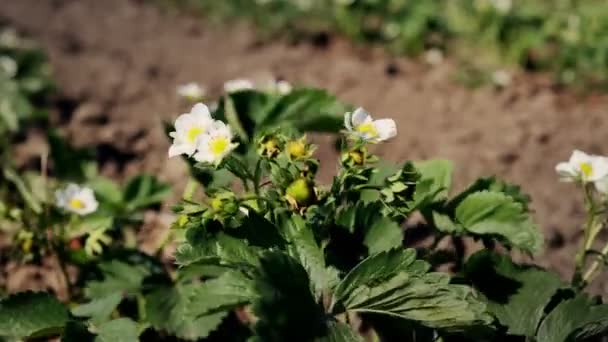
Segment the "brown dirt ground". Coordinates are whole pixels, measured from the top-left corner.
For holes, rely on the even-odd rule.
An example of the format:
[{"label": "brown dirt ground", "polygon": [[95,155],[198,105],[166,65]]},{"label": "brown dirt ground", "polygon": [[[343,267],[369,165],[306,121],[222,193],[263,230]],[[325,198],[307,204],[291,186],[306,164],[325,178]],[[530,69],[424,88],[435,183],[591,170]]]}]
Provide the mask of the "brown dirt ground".
[{"label": "brown dirt ground", "polygon": [[[104,174],[121,178],[142,171],[151,172],[179,187],[185,177],[185,168],[178,160],[166,160],[168,144],[163,134],[161,120],[174,118],[184,107],[175,94],[176,85],[192,81],[201,82],[217,94],[225,80],[240,77],[263,78],[277,75],[293,83],[327,88],[344,100],[364,107],[379,116],[393,117],[398,121],[399,137],[379,148],[380,153],[393,160],[441,157],[456,161],[456,188],[461,188],[478,176],[494,174],[521,185],[532,195],[534,215],[546,234],[547,251],[538,261],[569,277],[583,212],[574,186],[558,183],[553,166],[568,157],[573,148],[607,154],[608,147],[603,145],[608,129],[607,96],[595,96],[579,99],[557,90],[542,76],[518,75],[510,87],[500,91],[489,88],[472,90],[450,81],[456,67],[450,61],[432,69],[415,60],[391,57],[379,49],[355,47],[339,38],[330,37],[326,44],[275,42],[267,43],[257,41],[251,28],[244,26],[211,27],[202,20],[181,14],[165,12],[147,2],[131,0],[17,0],[0,2],[0,18],[37,40],[48,51],[60,92],[54,119],[75,145],[96,147],[102,158]],[[322,159],[332,159],[328,139],[320,137]],[[22,148],[25,154],[37,155],[37,149],[27,144]],[[606,292],[608,284],[596,284],[597,291]],[[330,175],[331,165],[323,172],[325,180]]]}]

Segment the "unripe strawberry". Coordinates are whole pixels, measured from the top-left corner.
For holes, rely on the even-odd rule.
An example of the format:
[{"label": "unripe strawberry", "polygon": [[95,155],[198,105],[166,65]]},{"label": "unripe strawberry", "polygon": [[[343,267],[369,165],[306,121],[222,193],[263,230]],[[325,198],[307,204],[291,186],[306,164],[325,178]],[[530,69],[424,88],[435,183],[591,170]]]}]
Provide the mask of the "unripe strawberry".
[{"label": "unripe strawberry", "polygon": [[314,193],[311,182],[304,178],[299,178],[291,183],[286,190],[286,196],[292,199],[299,205],[304,205],[308,203],[313,199]]}]

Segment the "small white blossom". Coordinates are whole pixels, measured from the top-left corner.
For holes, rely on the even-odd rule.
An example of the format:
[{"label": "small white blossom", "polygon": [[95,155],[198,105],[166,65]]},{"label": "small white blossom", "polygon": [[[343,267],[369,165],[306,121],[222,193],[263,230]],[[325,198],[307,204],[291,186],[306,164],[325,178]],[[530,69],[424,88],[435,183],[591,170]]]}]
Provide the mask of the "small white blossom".
[{"label": "small white blossom", "polygon": [[511,74],[508,72],[504,70],[497,70],[492,73],[492,81],[496,86],[501,87],[506,87],[511,84],[512,79]]},{"label": "small white blossom", "polygon": [[252,81],[245,79],[233,79],[235,80],[231,80],[224,83],[224,89],[226,93],[230,93],[247,90],[251,90],[254,89],[254,85]]},{"label": "small white blossom", "polygon": [[440,64],[443,62],[444,58],[443,52],[439,49],[435,48],[433,48],[426,51],[424,57],[425,62],[430,65],[435,66]]},{"label": "small white blossom", "polygon": [[17,73],[18,69],[18,65],[15,60],[8,56],[0,56],[0,68],[9,78],[13,78]]},{"label": "small white blossom", "polygon": [[87,187],[81,187],[78,185],[73,183],[61,190],[57,190],[55,193],[57,207],[61,208],[67,211],[75,213],[79,215],[86,215],[96,211],[99,205],[95,197],[93,190]]},{"label": "small white blossom", "polygon": [[491,3],[494,8],[499,12],[504,14],[510,11],[512,7],[512,0],[491,0]]},{"label": "small white blossom", "polygon": [[249,215],[249,210],[248,208],[244,206],[240,206],[239,209],[239,211],[243,214],[248,217]]},{"label": "small white blossom", "polygon": [[608,158],[602,156],[590,155],[578,150],[574,150],[568,162],[562,162],[556,165],[556,170],[560,177],[564,181],[571,181],[594,182],[598,190],[603,189],[606,185],[604,182],[604,178],[608,177]]},{"label": "small white blossom", "polygon": [[169,149],[169,157],[172,157],[184,154],[190,156],[195,153],[199,139],[203,135],[209,130],[213,122],[208,107],[202,103],[198,103],[193,106],[190,112],[180,115],[175,122],[175,131],[168,133],[173,139],[173,143]]},{"label": "small white blossom", "polygon": [[203,99],[206,93],[205,89],[202,86],[195,82],[191,82],[186,84],[180,85],[177,88],[177,94],[181,97],[185,98],[192,101],[195,101]]},{"label": "small white blossom", "polygon": [[386,119],[374,120],[369,113],[362,108],[357,108],[354,112],[345,114],[344,124],[346,129],[354,135],[368,142],[376,143],[384,141],[394,137],[397,133],[396,125],[393,119]]},{"label": "small white blossom", "polygon": [[291,84],[289,82],[282,80],[280,80],[275,83],[275,88],[278,93],[284,95],[289,94],[292,90],[293,89]]},{"label": "small white blossom", "polygon": [[292,90],[292,86],[289,82],[282,80],[272,80],[267,83],[264,87],[265,91],[273,93],[275,93],[283,95],[289,94]]},{"label": "small white blossom", "polygon": [[12,48],[17,47],[20,43],[20,39],[16,31],[17,30],[11,29],[13,28],[10,28],[0,31],[0,45],[5,47]]},{"label": "small white blossom", "polygon": [[193,156],[196,161],[217,165],[223,160],[223,158],[227,155],[235,148],[239,145],[232,142],[233,136],[230,127],[221,121],[214,121],[208,133],[201,136],[200,140],[198,142],[197,151]]},{"label": "small white blossom", "polygon": [[211,112],[215,112],[218,108],[219,107],[219,103],[216,101],[214,101],[210,103],[208,107]]}]

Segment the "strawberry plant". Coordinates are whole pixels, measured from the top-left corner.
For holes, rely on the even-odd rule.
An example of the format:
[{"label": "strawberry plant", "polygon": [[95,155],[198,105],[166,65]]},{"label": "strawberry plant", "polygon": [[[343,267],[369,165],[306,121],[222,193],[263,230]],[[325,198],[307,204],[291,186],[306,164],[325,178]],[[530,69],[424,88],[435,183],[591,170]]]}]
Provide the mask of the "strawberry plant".
[{"label": "strawberry plant", "polygon": [[[600,274],[608,254],[608,245],[596,249],[607,221],[608,197],[608,158],[575,151],[568,161],[555,166],[560,178],[577,186],[584,194],[587,216],[572,278],[566,281],[553,272],[530,264],[517,264],[510,256],[511,249],[532,256],[542,252],[543,237],[529,214],[530,199],[519,187],[492,177],[480,178],[458,193],[451,188],[453,164],[446,160],[388,162],[373,153],[373,147],[397,136],[398,128],[392,119],[375,119],[362,108],[354,109],[323,90],[294,87],[282,80],[260,88],[247,80],[233,80],[225,84],[225,94],[208,106],[197,101],[205,97],[204,88],[191,84],[179,89],[179,94],[194,103],[192,109],[165,126],[172,145],[167,152],[171,163],[183,158],[189,165],[191,178],[180,201],[172,206],[176,216],[166,242],[149,255],[138,250],[134,237],[142,223],[142,211],[163,204],[171,188],[151,175],[139,174],[120,184],[99,175],[93,152],[73,147],[55,131],[48,132],[49,155],[44,157],[40,170],[23,171],[11,163],[3,163],[0,190],[0,222],[3,232],[13,240],[11,260],[35,264],[52,257],[56,261],[68,293],[60,299],[49,293],[28,291],[0,296],[0,338],[7,340],[38,340],[60,337],[62,341],[131,341],[144,340],[259,341],[579,341],[605,335],[608,330],[608,305],[584,291]],[[315,158],[316,146],[307,139],[307,131],[337,133],[338,160],[322,160],[336,165],[336,173],[328,185],[316,180],[321,161]],[[3,115],[3,127],[8,127],[1,153],[4,159],[12,153],[12,137],[28,125],[11,126]],[[467,258],[462,247],[468,241],[478,241],[479,250]],[[177,247],[171,260],[163,259],[161,251],[169,242]],[[424,230],[426,243],[416,243],[416,231]],[[418,227],[411,224],[416,215],[422,219]],[[29,113],[18,122],[28,123]]]},{"label": "strawberry plant", "polygon": [[[325,94],[309,90],[276,96],[250,89],[227,93],[213,110],[200,102],[167,127],[172,141],[169,156],[183,156],[190,163],[193,179],[174,210],[177,215],[173,226],[176,270],[154,257],[123,246],[112,247],[96,258],[97,264],[81,268],[80,291],[73,299],[81,303],[68,308],[50,295],[29,292],[12,295],[0,301],[0,335],[15,339],[62,335],[62,340],[137,340],[178,338],[187,340],[226,341],[370,341],[466,341],[577,341],[601,335],[608,330],[608,306],[583,291],[598,274],[607,254],[606,248],[594,251],[595,241],[606,222],[608,163],[606,158],[576,151],[568,162],[556,166],[561,179],[578,184],[586,194],[588,219],[574,277],[569,283],[547,269],[515,263],[505,251],[515,249],[531,255],[541,252],[544,239],[528,213],[530,198],[518,187],[494,178],[481,178],[459,193],[451,193],[452,163],[444,160],[410,161],[397,165],[382,160],[369,149],[397,135],[397,127],[392,119],[375,120],[362,108],[347,112],[342,121],[337,174],[326,187],[315,180],[320,161],[314,158],[315,146],[307,141],[301,130],[335,126],[335,111],[318,108],[339,108]],[[73,186],[58,194],[57,205],[78,215],[96,207],[90,192]],[[403,228],[415,212],[423,216],[430,243],[413,248],[409,228]],[[485,247],[469,257],[440,248],[441,241],[450,240],[457,244],[473,238]],[[106,191],[116,207],[128,207],[130,203],[113,191]],[[311,107],[310,116],[291,122],[289,112],[305,113]],[[327,126],[303,125],[306,121],[332,123]],[[437,271],[444,264],[451,264],[451,273]],[[202,171],[211,173],[211,178],[200,177]]]}]

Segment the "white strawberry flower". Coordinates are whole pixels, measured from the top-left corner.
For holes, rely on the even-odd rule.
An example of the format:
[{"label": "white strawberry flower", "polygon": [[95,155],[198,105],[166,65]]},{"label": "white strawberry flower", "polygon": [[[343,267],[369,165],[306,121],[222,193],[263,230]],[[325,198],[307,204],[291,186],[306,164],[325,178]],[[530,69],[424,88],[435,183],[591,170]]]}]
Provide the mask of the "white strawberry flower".
[{"label": "white strawberry flower", "polygon": [[608,158],[602,156],[590,155],[578,150],[574,150],[568,162],[562,162],[556,165],[556,171],[563,181],[571,181],[594,182],[597,187],[603,188],[603,179],[608,177]]},{"label": "white strawberry flower", "polygon": [[95,212],[97,209],[99,204],[96,199],[93,190],[87,187],[82,187],[76,184],[72,183],[65,188],[55,192],[56,202],[57,207],[61,208],[67,211],[83,216]]},{"label": "white strawberry flower", "polygon": [[198,142],[197,151],[193,156],[196,161],[217,165],[223,160],[223,158],[227,155],[235,148],[238,146],[238,143],[232,143],[233,135],[230,127],[221,121],[214,121],[208,133],[203,135]]},{"label": "white strawberry flower", "polygon": [[432,66],[436,66],[442,63],[444,59],[444,56],[443,51],[437,48],[431,48],[425,52],[424,59],[426,63]]},{"label": "white strawberry flower", "polygon": [[195,82],[191,82],[186,84],[180,85],[177,88],[177,94],[181,97],[185,98],[191,101],[195,101],[200,100],[205,97],[206,91],[202,86]]},{"label": "white strawberry flower", "polygon": [[345,127],[351,134],[368,142],[376,143],[385,141],[396,136],[397,132],[395,121],[391,119],[384,119],[374,120],[369,113],[362,108],[357,108],[354,112],[345,114],[344,123]]},{"label": "white strawberry flower", "polygon": [[246,90],[250,90],[254,89],[254,85],[252,81],[245,79],[233,79],[235,80],[230,80],[224,83],[224,89],[226,93],[232,93]]},{"label": "white strawberry flower", "polygon": [[0,56],[0,70],[9,78],[13,78],[17,73],[18,69],[18,65],[16,61],[10,57],[8,56]]},{"label": "white strawberry flower", "polygon": [[491,3],[494,8],[500,13],[506,13],[510,11],[513,5],[512,0],[491,0]]},{"label": "white strawberry flower", "polygon": [[208,107],[202,103],[198,103],[193,106],[190,112],[180,115],[176,120],[174,126],[176,130],[168,134],[173,138],[173,142],[168,152],[169,157],[185,154],[185,155],[190,156],[196,152],[197,145],[199,140],[202,135],[206,134],[212,125],[213,121]]},{"label": "white strawberry flower", "polygon": [[499,87],[506,87],[510,85],[512,81],[512,77],[511,74],[507,71],[503,70],[497,70],[493,72],[491,77],[494,84]]},{"label": "white strawberry flower", "polygon": [[292,90],[293,89],[292,85],[288,82],[284,80],[279,80],[275,82],[274,87],[276,92],[282,95],[284,95],[289,94]]}]

